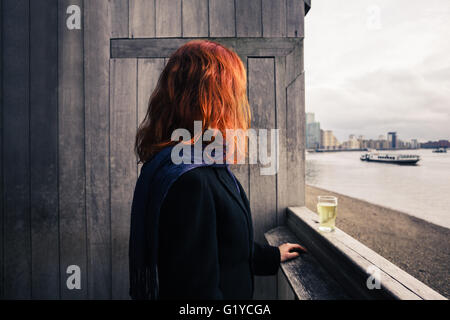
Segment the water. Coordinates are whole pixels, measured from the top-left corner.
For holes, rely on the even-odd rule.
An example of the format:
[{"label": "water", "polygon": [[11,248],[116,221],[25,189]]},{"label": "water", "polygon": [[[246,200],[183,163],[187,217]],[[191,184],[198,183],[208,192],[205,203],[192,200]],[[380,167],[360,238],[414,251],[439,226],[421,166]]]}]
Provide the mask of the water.
[{"label": "water", "polygon": [[421,159],[417,165],[409,166],[361,161],[359,157],[363,152],[306,153],[306,183],[321,188],[336,192],[386,207],[401,211],[439,225],[450,228],[450,153],[432,153],[432,150],[420,149],[421,150],[389,151],[389,153],[405,153],[420,155]]}]

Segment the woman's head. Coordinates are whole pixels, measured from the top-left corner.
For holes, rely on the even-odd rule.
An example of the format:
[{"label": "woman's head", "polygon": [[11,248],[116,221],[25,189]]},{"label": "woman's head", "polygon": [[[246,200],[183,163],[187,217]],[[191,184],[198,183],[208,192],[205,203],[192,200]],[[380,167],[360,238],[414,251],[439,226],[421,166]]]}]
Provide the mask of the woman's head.
[{"label": "woman's head", "polygon": [[[170,140],[173,131],[180,128],[186,129],[194,136],[194,121],[202,121],[202,132],[210,128],[219,130],[225,140],[227,129],[248,129],[250,125],[250,112],[246,92],[246,73],[242,62],[236,53],[220,44],[211,41],[201,40],[197,40],[186,43],[173,53],[160,76],[156,87],[150,98],[148,109],[146,115],[137,132],[135,149],[140,161],[144,162],[165,147],[179,143]],[[237,152],[245,151],[245,146],[237,146]],[[192,143],[199,137],[194,137],[191,142]],[[240,143],[245,143],[242,139]]]}]

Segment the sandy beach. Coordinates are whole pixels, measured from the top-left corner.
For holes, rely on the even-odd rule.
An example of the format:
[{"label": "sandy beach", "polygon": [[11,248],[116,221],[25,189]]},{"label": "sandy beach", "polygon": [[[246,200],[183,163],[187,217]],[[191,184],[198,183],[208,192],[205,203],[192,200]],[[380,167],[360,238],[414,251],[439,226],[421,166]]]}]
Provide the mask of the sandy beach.
[{"label": "sandy beach", "polygon": [[436,225],[415,217],[410,216],[404,213],[333,192],[306,185],[306,206],[316,213],[317,195],[333,195],[338,197],[338,214],[336,225],[341,229],[418,279],[450,299],[450,229]]}]

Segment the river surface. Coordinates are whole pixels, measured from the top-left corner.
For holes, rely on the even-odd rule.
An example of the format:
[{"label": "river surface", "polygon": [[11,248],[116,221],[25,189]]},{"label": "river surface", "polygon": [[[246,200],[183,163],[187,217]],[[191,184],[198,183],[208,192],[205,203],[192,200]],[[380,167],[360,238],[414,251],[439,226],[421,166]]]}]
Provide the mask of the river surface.
[{"label": "river surface", "polygon": [[393,153],[419,154],[421,159],[416,166],[408,166],[362,161],[358,158],[364,152],[340,152],[306,153],[306,183],[321,188],[336,192],[383,206],[404,212],[450,229],[450,153],[434,153],[429,149],[388,151],[386,152]]}]

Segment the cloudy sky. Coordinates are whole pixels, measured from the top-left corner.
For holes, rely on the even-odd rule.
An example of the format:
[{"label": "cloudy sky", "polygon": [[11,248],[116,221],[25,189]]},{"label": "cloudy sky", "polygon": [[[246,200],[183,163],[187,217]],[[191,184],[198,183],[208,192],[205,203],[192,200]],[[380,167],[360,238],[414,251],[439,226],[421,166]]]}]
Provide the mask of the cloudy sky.
[{"label": "cloudy sky", "polygon": [[417,138],[421,140],[450,139],[450,0],[312,0],[312,8],[306,17],[305,32],[306,110],[315,113],[316,121],[320,121],[322,129],[333,130],[340,141],[347,140],[349,134],[361,134],[368,138],[375,138],[389,131],[397,131],[400,139]]}]

